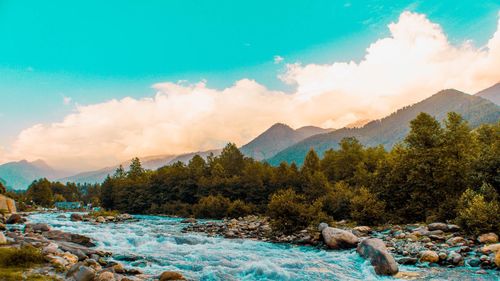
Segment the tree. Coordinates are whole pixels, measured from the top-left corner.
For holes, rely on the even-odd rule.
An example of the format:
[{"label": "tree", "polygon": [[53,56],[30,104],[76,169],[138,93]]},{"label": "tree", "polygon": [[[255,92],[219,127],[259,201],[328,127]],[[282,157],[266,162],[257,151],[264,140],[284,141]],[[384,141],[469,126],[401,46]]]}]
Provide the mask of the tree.
[{"label": "tree", "polygon": [[234,143],[228,143],[223,149],[220,155],[216,161],[222,165],[227,176],[232,176],[239,175],[242,173],[244,166],[244,156],[239,150]]},{"label": "tree", "polygon": [[53,200],[53,194],[51,188],[51,183],[45,178],[41,178],[43,179],[36,180],[30,185],[27,191],[27,195],[30,201],[31,200],[36,204],[45,207],[51,207]]},{"label": "tree", "polygon": [[351,200],[351,215],[352,219],[358,223],[364,225],[376,225],[384,222],[385,208],[385,203],[381,201],[365,187],[360,187],[355,193]]},{"label": "tree", "polygon": [[132,179],[137,179],[141,177],[145,174],[145,171],[143,167],[139,158],[136,157],[132,159],[128,173],[128,177]]},{"label": "tree", "polygon": [[500,205],[498,199],[498,195],[491,185],[484,184],[477,192],[471,189],[467,189],[461,196],[457,208],[458,217],[456,218],[456,222],[463,227],[465,231],[477,235],[488,232],[496,232],[500,231]]},{"label": "tree", "polygon": [[320,170],[320,160],[317,154],[312,147],[307,154],[304,161],[301,171],[305,174],[311,174],[315,172]]}]

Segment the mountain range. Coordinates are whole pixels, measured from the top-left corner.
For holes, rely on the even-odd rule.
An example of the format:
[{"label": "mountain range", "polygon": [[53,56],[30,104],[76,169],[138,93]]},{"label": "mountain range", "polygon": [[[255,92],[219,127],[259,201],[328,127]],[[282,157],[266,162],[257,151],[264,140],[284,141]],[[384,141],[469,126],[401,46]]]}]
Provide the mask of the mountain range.
[{"label": "mountain range", "polygon": [[388,116],[379,120],[372,121],[360,128],[345,128],[328,133],[315,135],[305,139],[296,144],[284,149],[273,157],[266,160],[272,165],[277,165],[283,161],[289,163],[294,162],[300,165],[308,151],[312,148],[321,155],[327,150],[332,148],[337,149],[342,138],[349,137],[355,137],[363,144],[367,146],[383,145],[386,149],[390,149],[396,143],[402,141],[409,131],[409,123],[413,119],[421,112],[425,112],[433,116],[438,120],[442,120],[446,117],[447,113],[453,111],[459,113],[464,119],[468,121],[470,126],[474,128],[483,123],[496,123],[500,118],[500,107],[492,102],[479,96],[466,94],[456,90],[451,89],[444,90],[418,103],[402,108]]},{"label": "mountain range", "polygon": [[[470,95],[453,89],[444,90],[420,102],[400,109],[388,116],[379,120],[368,122],[364,120],[337,130],[308,126],[294,129],[285,124],[279,123],[275,124],[251,141],[240,148],[244,155],[276,165],[284,161],[289,163],[294,162],[300,165],[308,151],[313,147],[321,156],[327,149],[336,148],[343,137],[355,137],[366,146],[382,145],[388,149],[402,140],[409,131],[409,122],[421,112],[429,113],[439,120],[443,120],[448,112],[454,111],[462,115],[473,128],[481,124],[498,122],[500,118],[500,82],[493,86],[481,91],[474,95]],[[129,167],[130,161],[125,162],[93,171],[89,171],[70,176],[66,173],[54,169],[41,160],[30,162],[23,160],[16,162],[11,162],[0,165],[0,180],[4,182],[6,186],[12,189],[26,189],[33,180],[43,177],[63,182],[94,183],[102,182],[108,174],[112,174],[121,164],[125,169]],[[222,149],[213,150],[189,153],[178,155],[161,155],[140,158],[144,168],[149,169],[154,169],[177,162],[188,163],[192,157],[198,154],[206,159],[210,154],[219,155]]]}]

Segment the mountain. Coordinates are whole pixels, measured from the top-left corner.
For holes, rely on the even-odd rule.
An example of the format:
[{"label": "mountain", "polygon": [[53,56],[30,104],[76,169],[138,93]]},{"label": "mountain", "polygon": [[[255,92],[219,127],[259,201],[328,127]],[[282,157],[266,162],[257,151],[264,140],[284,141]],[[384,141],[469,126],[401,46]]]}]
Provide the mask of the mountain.
[{"label": "mountain", "polygon": [[[186,164],[196,155],[200,155],[201,157],[205,158],[212,153],[216,155],[220,154],[221,150],[212,150],[200,152],[189,153],[178,155],[164,155],[152,156],[140,158],[142,166],[146,169],[155,170],[163,166],[172,164],[176,162],[182,162]],[[63,178],[57,180],[63,182],[88,183],[102,183],[108,175],[114,174],[117,168],[122,165],[125,170],[127,170],[132,160],[128,160],[130,161],[123,162],[117,165],[96,170],[79,173],[75,175]]]},{"label": "mountain", "polygon": [[[58,179],[58,181],[64,182],[87,183],[99,183],[103,182],[106,177],[113,174],[121,164],[127,170],[132,160],[128,160],[117,165],[96,170],[79,173],[68,177]],[[152,156],[140,158],[142,166],[146,169],[151,169],[153,170],[168,164],[172,159],[176,157],[175,155],[159,155],[157,156]]]},{"label": "mountain", "polygon": [[345,137],[355,137],[362,143],[367,146],[383,145],[386,149],[390,149],[396,143],[402,141],[409,131],[409,124],[420,112],[426,112],[442,121],[446,117],[447,113],[453,111],[459,113],[462,117],[468,121],[471,127],[476,127],[483,123],[496,123],[500,118],[500,107],[492,102],[477,96],[466,94],[456,90],[451,89],[444,90],[418,103],[403,108],[382,119],[370,122],[361,128],[344,128],[328,133],[316,135],[305,139],[281,151],[271,158],[266,161],[273,165],[278,165],[283,161],[290,163],[295,162],[298,164],[302,164],[304,158],[310,148],[314,148],[321,156],[327,150],[331,148],[338,149],[338,143]]},{"label": "mountain", "polygon": [[27,189],[30,184],[35,180],[40,178],[45,177],[49,179],[55,179],[67,175],[65,172],[57,171],[52,168],[42,160],[38,160],[31,162],[24,160],[16,162],[11,162],[0,165],[0,177],[6,182],[6,186],[11,189],[22,190]]},{"label": "mountain", "polygon": [[491,101],[497,105],[500,105],[500,82],[496,84],[475,94],[477,96],[479,96],[485,99],[487,99]]},{"label": "mountain", "polygon": [[240,148],[241,152],[246,156],[252,157],[256,160],[261,160],[273,157],[276,153],[304,139],[311,136],[331,131],[331,129],[327,129],[311,126],[306,126],[295,130],[285,124],[280,123],[276,123],[264,132],[248,143]]}]

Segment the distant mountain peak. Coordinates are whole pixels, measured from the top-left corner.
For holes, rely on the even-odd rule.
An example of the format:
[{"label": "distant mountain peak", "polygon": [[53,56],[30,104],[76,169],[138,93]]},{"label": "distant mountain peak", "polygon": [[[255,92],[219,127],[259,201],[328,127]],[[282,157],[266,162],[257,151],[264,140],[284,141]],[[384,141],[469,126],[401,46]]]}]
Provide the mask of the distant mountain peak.
[{"label": "distant mountain peak", "polygon": [[498,105],[500,105],[500,82],[498,82],[498,83],[475,94],[475,96],[478,96],[485,99],[489,100]]}]

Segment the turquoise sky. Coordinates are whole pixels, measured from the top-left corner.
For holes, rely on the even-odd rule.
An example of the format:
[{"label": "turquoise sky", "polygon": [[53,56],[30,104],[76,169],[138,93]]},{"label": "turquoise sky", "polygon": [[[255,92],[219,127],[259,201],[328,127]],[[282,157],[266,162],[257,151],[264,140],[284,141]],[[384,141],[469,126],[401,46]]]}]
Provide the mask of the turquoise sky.
[{"label": "turquoise sky", "polygon": [[[252,78],[273,89],[287,88],[276,77],[284,68],[284,63],[329,63],[336,61],[359,60],[370,43],[388,33],[386,26],[390,21],[396,21],[401,11],[408,10],[426,14],[431,20],[440,24],[453,42],[471,39],[478,45],[483,45],[495,30],[500,3],[496,1],[449,0],[439,1],[259,1],[196,1],[180,0],[158,1],[92,1],[46,1],[0,0],[0,145],[7,145],[22,129],[37,123],[59,120],[74,109],[74,104],[88,104],[126,96],[140,97],[153,95],[151,84],[163,81],[188,80],[194,82],[207,78],[209,87],[224,88],[240,78]],[[273,59],[276,54],[284,58],[283,64],[274,64]],[[70,97],[72,102],[66,105],[62,102],[64,97]]]}]

